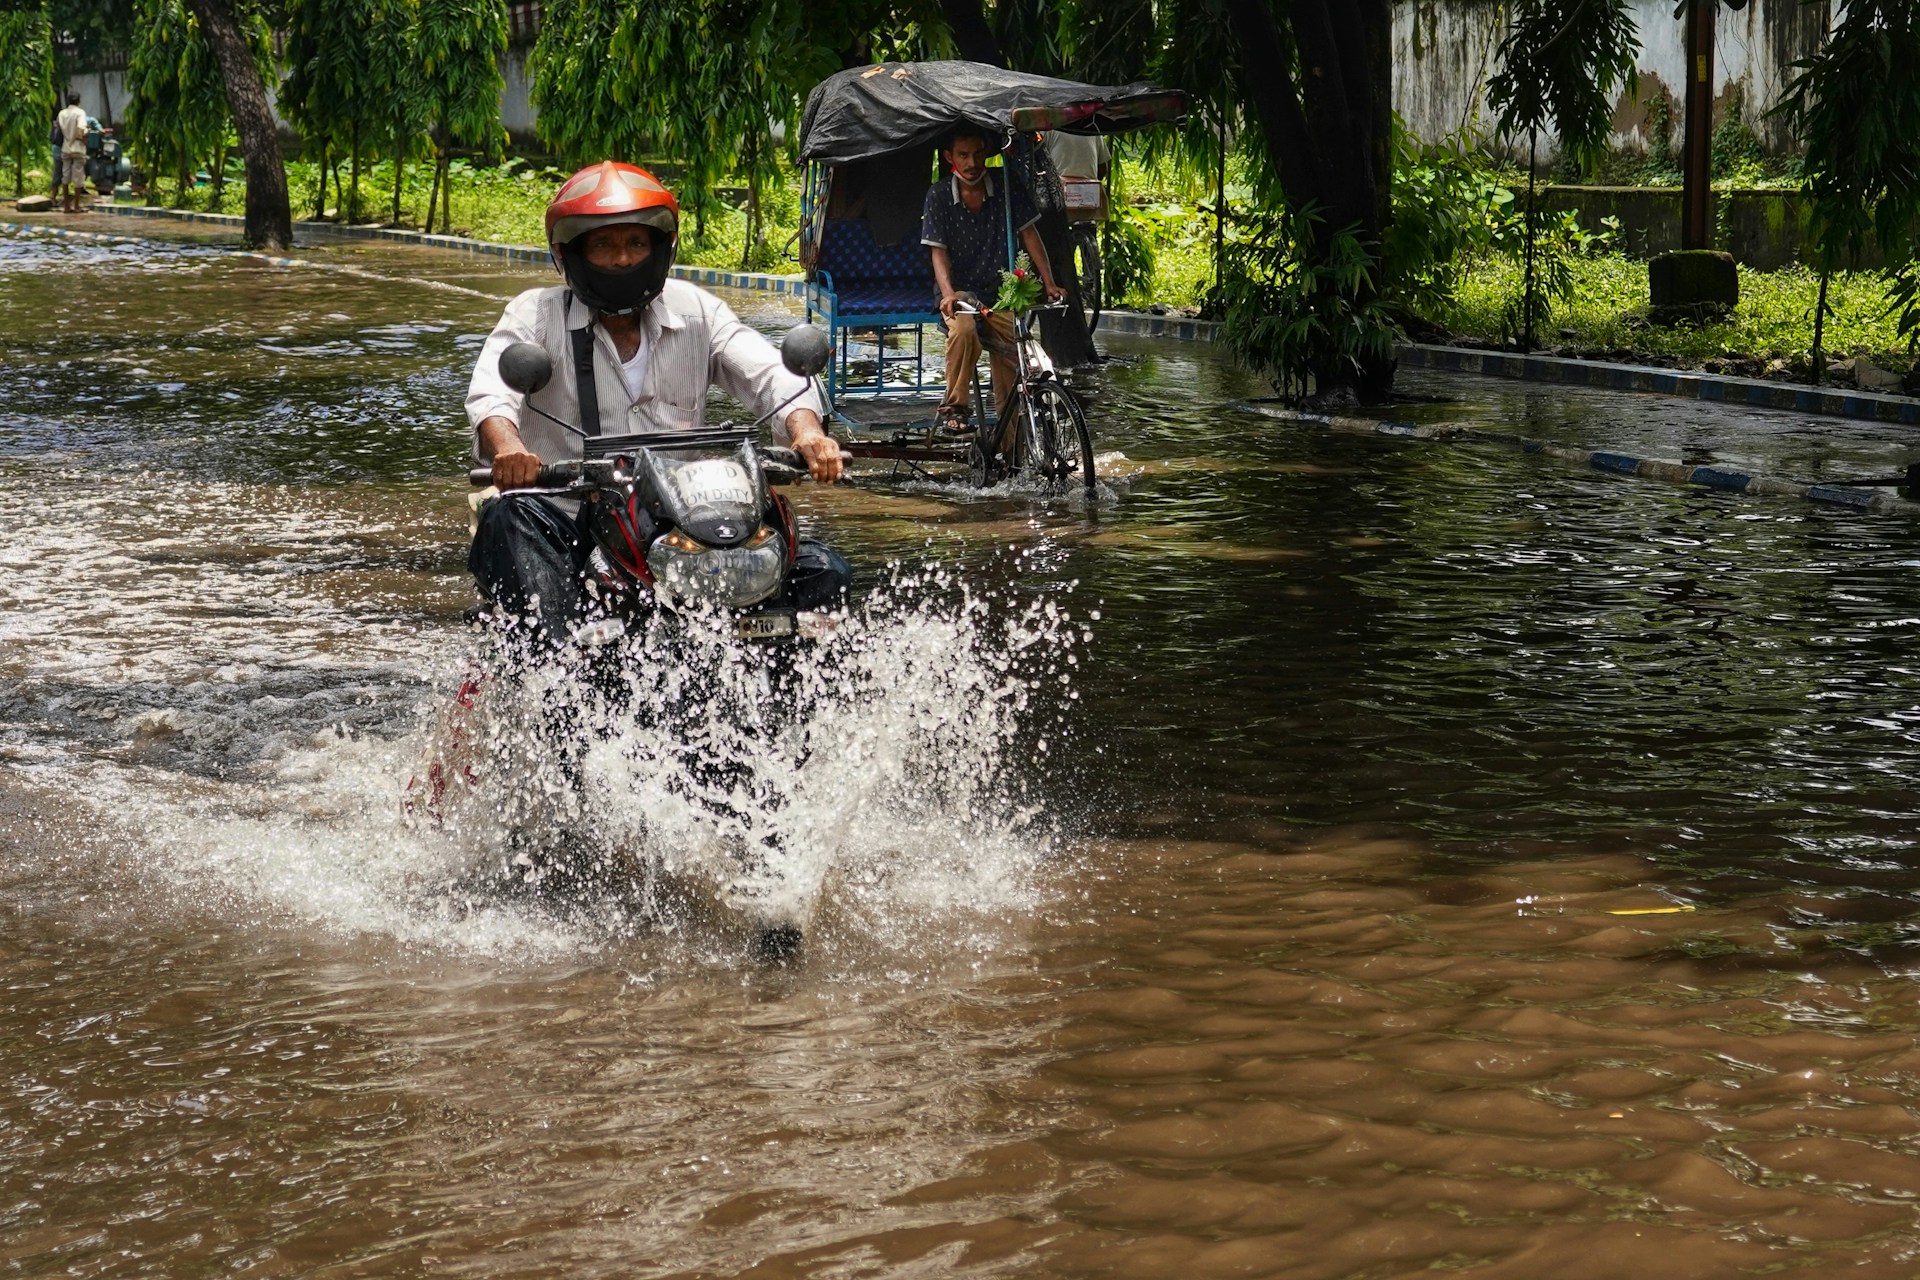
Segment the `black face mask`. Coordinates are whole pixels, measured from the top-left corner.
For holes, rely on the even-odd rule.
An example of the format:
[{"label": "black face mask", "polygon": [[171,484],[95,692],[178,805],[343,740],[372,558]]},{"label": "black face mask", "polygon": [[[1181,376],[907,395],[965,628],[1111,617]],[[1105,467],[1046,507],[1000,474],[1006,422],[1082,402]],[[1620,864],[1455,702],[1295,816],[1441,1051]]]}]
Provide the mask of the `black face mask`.
[{"label": "black face mask", "polygon": [[646,261],[630,268],[610,270],[593,267],[571,243],[561,249],[565,278],[574,295],[589,308],[605,314],[623,315],[645,308],[661,293],[674,257],[671,248],[661,248],[656,237],[656,249]]}]

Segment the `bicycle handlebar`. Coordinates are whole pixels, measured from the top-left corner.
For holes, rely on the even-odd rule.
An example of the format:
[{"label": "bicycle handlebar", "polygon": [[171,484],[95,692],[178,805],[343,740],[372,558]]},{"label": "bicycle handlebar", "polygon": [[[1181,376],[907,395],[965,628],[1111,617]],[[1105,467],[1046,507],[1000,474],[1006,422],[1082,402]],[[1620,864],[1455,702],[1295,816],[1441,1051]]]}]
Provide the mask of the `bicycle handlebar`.
[{"label": "bicycle handlebar", "polygon": [[[953,305],[956,312],[967,314],[991,314],[995,308],[972,304],[961,298],[956,298]],[[1068,304],[1064,296],[1060,301],[1036,304],[1027,310],[1031,312],[1040,311],[1064,311]]]}]

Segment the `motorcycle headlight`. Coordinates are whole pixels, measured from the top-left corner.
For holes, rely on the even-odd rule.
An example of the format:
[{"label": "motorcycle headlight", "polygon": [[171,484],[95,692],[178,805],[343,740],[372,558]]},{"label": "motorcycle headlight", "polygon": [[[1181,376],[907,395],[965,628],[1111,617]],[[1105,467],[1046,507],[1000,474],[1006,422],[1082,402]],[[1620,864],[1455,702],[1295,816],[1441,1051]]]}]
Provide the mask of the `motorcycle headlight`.
[{"label": "motorcycle headlight", "polygon": [[758,603],[775,594],[781,587],[787,560],[784,538],[772,528],[764,526],[743,544],[726,548],[711,548],[677,530],[656,540],[646,555],[656,592],[671,602],[700,603],[734,609]]}]

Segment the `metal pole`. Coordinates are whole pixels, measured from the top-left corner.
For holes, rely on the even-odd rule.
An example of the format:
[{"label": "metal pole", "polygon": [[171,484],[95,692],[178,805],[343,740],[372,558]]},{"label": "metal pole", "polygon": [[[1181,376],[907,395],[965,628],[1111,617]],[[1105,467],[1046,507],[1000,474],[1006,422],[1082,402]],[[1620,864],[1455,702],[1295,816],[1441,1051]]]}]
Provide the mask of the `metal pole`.
[{"label": "metal pole", "polygon": [[1685,133],[1682,169],[1684,179],[1682,248],[1692,250],[1711,248],[1711,151],[1715,20],[1719,5],[1718,0],[1691,0],[1687,18],[1686,59]]}]

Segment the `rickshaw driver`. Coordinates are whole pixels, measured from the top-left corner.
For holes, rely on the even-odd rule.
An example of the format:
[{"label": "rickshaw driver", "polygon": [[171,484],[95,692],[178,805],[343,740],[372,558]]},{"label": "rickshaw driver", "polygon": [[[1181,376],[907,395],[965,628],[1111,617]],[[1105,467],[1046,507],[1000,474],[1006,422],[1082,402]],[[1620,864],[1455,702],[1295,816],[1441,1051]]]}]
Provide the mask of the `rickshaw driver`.
[{"label": "rickshaw driver", "polygon": [[[977,130],[959,129],[941,153],[952,174],[929,187],[923,208],[922,243],[929,247],[940,312],[947,328],[946,391],[936,414],[936,422],[947,431],[966,434],[972,374],[982,347],[977,315],[954,312],[956,302],[970,294],[977,305],[989,305],[998,292],[1001,272],[1006,268],[1006,233],[1011,199],[1011,223],[1044,286],[1047,302],[1059,301],[1066,293],[1055,282],[1048,256],[1036,228],[1038,217],[1029,197],[1003,174],[997,185],[985,166],[992,148]],[[1017,375],[1013,349],[1015,317],[994,311],[985,317],[993,339],[989,355],[996,422],[1001,417]]]},{"label": "rickshaw driver", "polygon": [[[566,285],[529,289],[510,301],[477,358],[466,401],[478,462],[490,465],[500,497],[482,504],[468,562],[484,596],[547,642],[565,637],[583,617],[582,572],[591,542],[571,503],[517,491],[535,487],[542,461],[577,459],[583,454],[581,438],[523,408],[523,402],[596,435],[688,430],[702,425],[707,387],[715,382],[760,416],[792,403],[774,433],[803,457],[813,478],[826,484],[842,477],[845,455],[822,427],[820,393],[786,368],[771,343],[741,322],[723,301],[690,283],[667,278],[677,247],[677,201],[643,168],[606,161],[572,176],[561,187],[546,211],[549,248]],[[844,594],[851,572],[845,560],[825,545],[803,540],[797,551],[791,591],[821,600],[801,607],[827,607],[826,597]],[[555,375],[529,397],[507,386],[497,368],[502,350],[521,340],[546,347]]]}]

